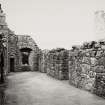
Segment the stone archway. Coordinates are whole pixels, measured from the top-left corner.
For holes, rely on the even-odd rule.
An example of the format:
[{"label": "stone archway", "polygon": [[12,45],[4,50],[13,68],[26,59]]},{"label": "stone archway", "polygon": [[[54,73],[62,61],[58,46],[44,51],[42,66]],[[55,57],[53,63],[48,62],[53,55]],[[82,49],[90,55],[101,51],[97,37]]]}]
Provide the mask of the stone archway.
[{"label": "stone archway", "polygon": [[39,49],[35,42],[30,36],[24,35],[18,35],[18,41],[17,45],[19,50],[19,57],[18,55],[19,61],[19,70],[22,71],[24,70],[20,68],[23,68],[23,66],[30,68],[31,71],[35,71],[33,70],[37,71],[38,69],[38,65],[37,61],[38,63],[37,56]]},{"label": "stone archway", "polygon": [[29,48],[23,48],[21,49],[20,49],[22,57],[22,64],[25,65],[29,65],[29,58],[30,52],[33,50]]},{"label": "stone archway", "polygon": [[31,70],[29,61],[29,57],[32,50],[32,49],[26,47],[21,49],[20,48],[21,55],[21,59],[22,69],[23,71],[27,71]]}]

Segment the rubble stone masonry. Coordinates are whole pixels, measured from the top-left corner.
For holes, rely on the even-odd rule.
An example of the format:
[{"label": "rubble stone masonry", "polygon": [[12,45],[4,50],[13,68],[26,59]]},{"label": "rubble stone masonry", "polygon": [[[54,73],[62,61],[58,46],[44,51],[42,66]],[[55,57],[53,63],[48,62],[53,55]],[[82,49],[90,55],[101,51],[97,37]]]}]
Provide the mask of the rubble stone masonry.
[{"label": "rubble stone masonry", "polygon": [[38,71],[44,72],[53,77],[60,80],[65,80],[69,79],[69,83],[74,86],[78,88],[80,88],[89,91],[98,95],[102,97],[105,97],[105,41],[103,40],[102,40],[98,42],[94,41],[84,43],[82,46],[73,46],[71,50],[66,50],[61,48],[57,49],[53,49],[47,52],[48,53],[42,52],[41,51],[40,62],[41,62],[39,65],[41,69]]},{"label": "rubble stone masonry", "polygon": [[92,42],[84,44],[80,49],[73,48],[69,53],[69,63],[68,61],[69,69],[69,83],[77,87],[77,88],[81,88],[85,90],[91,91],[91,92],[103,97],[105,97],[105,41],[102,41],[98,42],[92,41]]},{"label": "rubble stone masonry", "polygon": [[65,80],[68,79],[68,51],[64,49],[60,48],[56,48],[58,49],[53,49],[51,50],[46,53],[42,52],[41,63],[42,68],[41,66],[41,72],[46,72],[48,76],[49,75],[53,77],[61,80]]}]

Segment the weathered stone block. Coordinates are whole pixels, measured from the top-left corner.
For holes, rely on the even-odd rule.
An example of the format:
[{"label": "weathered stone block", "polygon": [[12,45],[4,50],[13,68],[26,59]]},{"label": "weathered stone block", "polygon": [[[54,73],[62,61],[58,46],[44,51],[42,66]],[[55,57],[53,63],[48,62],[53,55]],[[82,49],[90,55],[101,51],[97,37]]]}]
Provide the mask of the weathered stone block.
[{"label": "weathered stone block", "polygon": [[91,64],[91,61],[89,57],[83,57],[82,62],[82,63]]},{"label": "weathered stone block", "polygon": [[93,66],[97,65],[98,62],[96,58],[94,57],[92,57],[90,58],[91,62],[91,66]]},{"label": "weathered stone block", "polygon": [[97,73],[101,73],[105,72],[104,66],[102,65],[98,66],[96,66],[95,69],[96,74]]},{"label": "weathered stone block", "polygon": [[90,65],[86,64],[81,64],[82,71],[80,72],[84,73],[88,73],[89,70],[90,72]]},{"label": "weathered stone block", "polygon": [[103,65],[105,69],[105,57],[102,57],[98,59],[98,65]]}]

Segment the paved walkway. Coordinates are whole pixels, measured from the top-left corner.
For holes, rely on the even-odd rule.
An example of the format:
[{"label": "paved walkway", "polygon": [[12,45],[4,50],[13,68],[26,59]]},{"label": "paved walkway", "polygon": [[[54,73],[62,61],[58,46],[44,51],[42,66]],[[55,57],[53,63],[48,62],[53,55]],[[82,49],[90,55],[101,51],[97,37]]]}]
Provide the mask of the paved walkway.
[{"label": "paved walkway", "polygon": [[[105,99],[103,99],[97,96],[85,91],[81,90],[69,85],[68,82],[69,81],[60,81],[50,77],[43,73],[35,72],[24,72],[20,73],[15,73],[8,75],[9,83],[7,88],[4,93],[2,90],[2,98],[6,100],[6,103],[0,105],[105,105]],[[4,100],[1,101],[4,102]]]}]

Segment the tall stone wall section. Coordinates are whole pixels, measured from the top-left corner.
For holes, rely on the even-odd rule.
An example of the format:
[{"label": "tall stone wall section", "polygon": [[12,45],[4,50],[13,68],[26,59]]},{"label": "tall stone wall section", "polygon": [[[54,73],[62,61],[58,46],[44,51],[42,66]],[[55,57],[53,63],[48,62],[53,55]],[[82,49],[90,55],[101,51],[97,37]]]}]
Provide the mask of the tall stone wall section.
[{"label": "tall stone wall section", "polygon": [[72,84],[78,88],[82,88],[88,90],[92,91],[90,90],[92,89],[94,82],[95,78],[95,74],[96,74],[94,70],[95,65],[96,61],[96,58],[93,56],[90,55],[94,52],[91,50],[87,50],[85,51],[75,51],[71,53],[70,52],[69,65],[69,80],[70,84]]},{"label": "tall stone wall section", "polygon": [[42,52],[40,62],[41,60],[41,69],[40,67],[41,71],[40,69],[41,72],[46,72],[47,74],[48,75],[60,80],[63,80],[68,79],[68,51],[64,49],[53,49],[51,50],[46,53]]},{"label": "tall stone wall section", "polygon": [[49,50],[40,50],[40,52],[38,56],[39,62],[39,71],[43,73],[46,73],[47,71],[47,67],[48,61],[47,63],[48,54]]},{"label": "tall stone wall section", "polygon": [[68,61],[69,67],[69,83],[77,87],[77,88],[81,88],[92,92],[100,96],[105,97],[105,41],[96,42],[94,41],[90,43],[86,43],[79,49],[75,47],[69,52],[69,63]]}]

